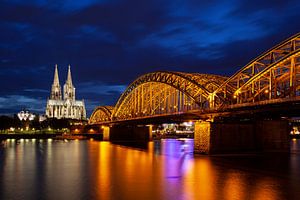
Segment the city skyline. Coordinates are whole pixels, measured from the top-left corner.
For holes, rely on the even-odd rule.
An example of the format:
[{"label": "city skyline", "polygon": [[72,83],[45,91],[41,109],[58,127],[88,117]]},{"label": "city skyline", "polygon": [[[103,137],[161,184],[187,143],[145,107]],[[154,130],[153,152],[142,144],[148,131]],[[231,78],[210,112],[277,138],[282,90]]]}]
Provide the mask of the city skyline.
[{"label": "city skyline", "polygon": [[37,0],[25,2],[15,0],[13,1],[2,1],[0,9],[0,25],[1,29],[0,46],[0,75],[1,85],[5,86],[0,89],[0,114],[18,113],[24,106],[31,111],[43,114],[50,91],[54,66],[57,64],[61,73],[59,78],[65,78],[68,65],[72,65],[72,72],[77,90],[78,99],[85,99],[88,117],[97,105],[114,105],[121,94],[130,83],[140,75],[150,72],[162,70],[217,74],[229,76],[271,47],[299,31],[300,24],[298,20],[300,5],[297,1],[264,3],[260,1],[230,1],[219,3],[215,1],[198,1],[182,2],[166,1],[162,3],[158,1],[142,2],[132,0],[124,2],[114,1],[66,1],[62,3]]}]

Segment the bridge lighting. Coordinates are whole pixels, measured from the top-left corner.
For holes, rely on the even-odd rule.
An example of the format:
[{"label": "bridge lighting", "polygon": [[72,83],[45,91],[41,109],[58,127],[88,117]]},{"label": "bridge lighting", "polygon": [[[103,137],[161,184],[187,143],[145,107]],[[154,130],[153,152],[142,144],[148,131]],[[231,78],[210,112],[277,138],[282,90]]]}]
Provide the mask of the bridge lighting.
[{"label": "bridge lighting", "polygon": [[266,94],[270,93],[269,92],[269,90],[267,89],[263,92]]},{"label": "bridge lighting", "polygon": [[238,97],[235,95],[233,95],[233,98],[236,99]]},{"label": "bridge lighting", "polygon": [[183,122],[182,125],[187,126],[189,127],[193,125],[193,122],[191,121],[187,122]]},{"label": "bridge lighting", "polygon": [[94,133],[94,129],[91,128],[89,131],[90,133]]},{"label": "bridge lighting", "polygon": [[161,108],[161,110],[164,110],[164,108]]}]

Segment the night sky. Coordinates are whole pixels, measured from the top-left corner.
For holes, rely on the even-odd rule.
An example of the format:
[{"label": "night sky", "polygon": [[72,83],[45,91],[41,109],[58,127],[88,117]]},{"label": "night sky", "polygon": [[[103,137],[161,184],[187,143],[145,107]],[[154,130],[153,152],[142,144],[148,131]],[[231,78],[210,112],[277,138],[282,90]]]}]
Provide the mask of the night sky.
[{"label": "night sky", "polygon": [[62,1],[50,0],[0,0],[0,114],[13,114],[25,108],[43,115],[53,79],[54,65],[58,64],[60,82],[61,86],[65,83],[68,65],[71,65],[73,83],[76,88],[76,98],[85,100],[88,117],[97,105],[114,105],[125,88],[135,79],[144,73],[162,70],[218,74],[229,76],[253,59],[283,40],[300,31],[300,1],[278,0],[267,1],[259,0],[244,1],[238,0],[219,1],[183,0],[99,0],[66,0]]}]

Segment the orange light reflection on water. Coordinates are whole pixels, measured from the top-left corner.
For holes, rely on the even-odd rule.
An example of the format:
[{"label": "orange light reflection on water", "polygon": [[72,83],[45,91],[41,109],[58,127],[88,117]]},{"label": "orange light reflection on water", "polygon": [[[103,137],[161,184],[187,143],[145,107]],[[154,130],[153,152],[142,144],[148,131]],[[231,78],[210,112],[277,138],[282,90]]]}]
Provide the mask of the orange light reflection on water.
[{"label": "orange light reflection on water", "polygon": [[15,141],[8,140],[2,143],[0,168],[0,172],[2,177],[0,198],[7,199],[118,199],[164,199],[168,200],[181,199],[187,200],[198,199],[212,200],[217,199],[252,199],[256,200],[265,199],[291,199],[300,195],[299,187],[300,183],[299,172],[300,154],[294,154],[283,158],[278,155],[265,157],[261,156],[212,156],[194,155],[187,146],[191,144],[187,141],[178,141],[174,140],[151,142],[141,147],[133,147],[117,145],[107,142],[85,140],[67,142],[54,140],[50,142],[46,140],[39,140],[35,142]]},{"label": "orange light reflection on water", "polygon": [[247,199],[245,198],[247,194],[245,183],[244,177],[239,173],[238,173],[230,171],[228,172],[227,172],[225,181],[224,182],[224,189],[223,191],[224,199],[228,200],[239,199]]},{"label": "orange light reflection on water", "polygon": [[204,157],[199,160],[196,161],[198,162],[193,162],[192,160],[188,161],[190,166],[190,170],[187,171],[186,176],[183,183],[184,185],[184,192],[186,199],[204,199],[211,200],[216,199],[215,194],[215,172],[211,163],[207,158]]},{"label": "orange light reflection on water", "polygon": [[252,195],[253,193],[252,199],[256,200],[260,200],[262,199],[267,200],[284,199],[280,197],[282,195],[278,193],[278,186],[275,181],[271,178],[265,178],[258,181],[257,182],[254,187],[253,191]]},{"label": "orange light reflection on water", "polygon": [[[204,199],[208,200],[221,199],[280,199],[281,197],[277,191],[279,190],[276,184],[276,179],[269,176],[262,177],[258,175],[254,176],[245,169],[239,169],[234,166],[236,158],[228,158],[194,155],[189,152],[185,152],[186,148],[182,148],[186,143],[175,141],[166,141],[159,144],[152,142],[144,149],[111,144],[107,142],[89,141],[88,152],[87,150],[89,171],[91,178],[89,185],[93,194],[93,199],[182,199],[186,200],[193,199]],[[80,154],[77,149],[75,147],[75,153]],[[78,168],[77,171],[82,171]]]},{"label": "orange light reflection on water", "polygon": [[97,153],[99,154],[98,157],[97,167],[92,170],[97,173],[96,178],[97,179],[96,183],[98,183],[93,187],[96,187],[98,199],[108,199],[110,198],[106,195],[108,194],[110,190],[111,180],[111,173],[113,173],[111,170],[109,159],[111,155],[109,149],[110,149],[109,144],[108,142],[100,142],[102,143],[97,142],[93,142],[93,144],[98,145],[99,145]]}]

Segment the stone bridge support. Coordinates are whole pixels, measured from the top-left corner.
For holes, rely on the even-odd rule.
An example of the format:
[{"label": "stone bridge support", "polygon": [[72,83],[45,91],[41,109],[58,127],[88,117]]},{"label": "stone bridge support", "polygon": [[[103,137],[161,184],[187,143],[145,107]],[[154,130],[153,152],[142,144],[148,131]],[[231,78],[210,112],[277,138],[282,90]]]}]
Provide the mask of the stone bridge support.
[{"label": "stone bridge support", "polygon": [[103,141],[109,141],[110,139],[110,127],[108,126],[102,126],[101,129],[102,127],[103,137]]},{"label": "stone bridge support", "polygon": [[287,120],[258,120],[256,121],[234,122],[214,122],[198,121],[195,123],[194,144],[194,149],[195,153],[209,154],[222,153],[229,153],[268,151],[289,152],[289,126]]}]

